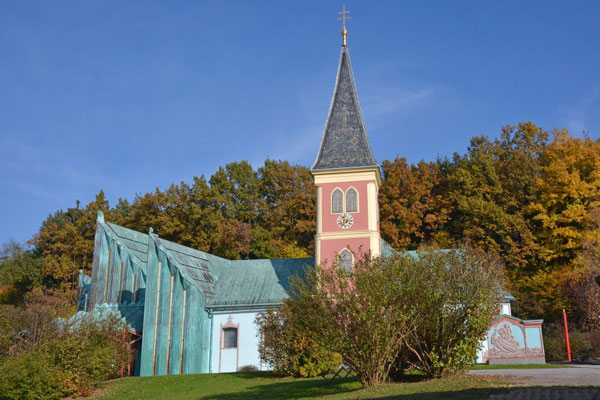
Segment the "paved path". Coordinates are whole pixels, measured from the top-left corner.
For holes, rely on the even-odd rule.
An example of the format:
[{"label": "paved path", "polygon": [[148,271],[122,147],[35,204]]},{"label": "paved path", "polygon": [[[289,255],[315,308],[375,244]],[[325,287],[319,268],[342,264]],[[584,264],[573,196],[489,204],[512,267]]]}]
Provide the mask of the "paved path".
[{"label": "paved path", "polygon": [[489,400],[572,400],[600,400],[600,389],[582,388],[562,388],[552,387],[550,388],[537,388],[512,390],[508,393],[499,395],[494,395],[490,396]]},{"label": "paved path", "polygon": [[600,400],[600,365],[577,365],[570,368],[544,369],[524,369],[484,370],[470,371],[470,374],[484,376],[504,376],[506,382],[525,386],[545,386],[545,388],[534,388],[512,389],[507,394],[492,395],[488,400],[567,400],[571,399],[580,400]]},{"label": "paved path", "polygon": [[596,386],[600,387],[600,365],[576,365],[569,368],[543,369],[509,369],[487,370],[476,370],[468,373],[476,375],[506,376],[506,381],[512,383],[530,386]]}]

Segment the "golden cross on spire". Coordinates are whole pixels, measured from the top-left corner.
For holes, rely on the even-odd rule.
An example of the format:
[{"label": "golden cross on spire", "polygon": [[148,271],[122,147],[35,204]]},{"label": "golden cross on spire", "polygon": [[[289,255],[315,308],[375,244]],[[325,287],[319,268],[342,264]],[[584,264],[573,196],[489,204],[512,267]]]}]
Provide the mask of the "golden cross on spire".
[{"label": "golden cross on spire", "polygon": [[346,30],[346,26],[345,24],[347,19],[353,18],[345,15],[350,13],[345,8],[345,3],[343,6],[343,10],[342,12],[338,12],[338,14],[342,14],[340,15],[342,16],[337,19],[343,21],[343,28],[342,32],[343,40],[343,46],[347,46],[347,37],[348,31]]}]

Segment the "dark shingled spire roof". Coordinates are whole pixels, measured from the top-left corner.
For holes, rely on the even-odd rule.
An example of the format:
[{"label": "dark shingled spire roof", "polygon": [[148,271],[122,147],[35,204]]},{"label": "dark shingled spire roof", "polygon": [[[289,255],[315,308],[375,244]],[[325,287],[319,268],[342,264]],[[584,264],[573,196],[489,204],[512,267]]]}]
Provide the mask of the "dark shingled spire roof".
[{"label": "dark shingled spire roof", "polygon": [[321,170],[351,168],[378,167],[378,165],[373,156],[358,100],[349,54],[347,46],[342,47],[334,92],[318,155],[311,170]]}]

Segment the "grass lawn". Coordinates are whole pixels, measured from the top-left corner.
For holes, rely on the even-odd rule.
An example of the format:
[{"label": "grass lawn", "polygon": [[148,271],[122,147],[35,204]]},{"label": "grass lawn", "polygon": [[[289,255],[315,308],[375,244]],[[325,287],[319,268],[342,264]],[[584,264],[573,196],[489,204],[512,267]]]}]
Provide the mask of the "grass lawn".
[{"label": "grass lawn", "polygon": [[225,399],[237,400],[304,399],[409,399],[413,400],[458,399],[465,400],[486,399],[491,394],[503,392],[506,385],[499,381],[488,377],[461,376],[444,379],[425,380],[420,376],[409,376],[410,382],[400,383],[389,383],[377,388],[364,389],[355,378],[338,379],[332,385],[322,378],[295,379],[273,377],[269,372],[249,372],[225,374],[206,374],[136,378],[125,378],[107,382],[96,398],[105,400],[114,399],[179,399],[183,400],[200,399],[220,400]]},{"label": "grass lawn", "polygon": [[486,370],[509,369],[542,369],[565,368],[572,368],[572,366],[560,364],[509,364],[495,365],[479,364],[471,367],[470,370]]}]

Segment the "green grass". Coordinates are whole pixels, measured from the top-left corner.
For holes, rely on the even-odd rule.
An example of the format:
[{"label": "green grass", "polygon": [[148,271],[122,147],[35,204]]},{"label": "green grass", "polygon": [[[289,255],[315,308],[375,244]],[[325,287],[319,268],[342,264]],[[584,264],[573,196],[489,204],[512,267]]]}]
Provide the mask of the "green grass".
[{"label": "green grass", "polygon": [[487,370],[510,369],[543,369],[566,368],[573,368],[569,365],[557,364],[505,364],[495,365],[479,364],[469,368],[472,370]]},{"label": "green grass", "polygon": [[322,378],[297,379],[291,378],[277,378],[266,372],[250,372],[246,373],[186,375],[138,378],[125,378],[107,382],[96,398],[107,400],[114,399],[168,399],[189,400],[194,399],[227,400],[316,399],[401,399],[420,400],[453,399],[469,400],[486,399],[492,394],[503,392],[506,384],[486,378],[470,376],[462,376],[443,379],[424,380],[422,376],[409,376],[410,381],[402,383],[388,383],[376,388],[363,389],[359,382],[354,378],[338,379],[332,385]]}]

